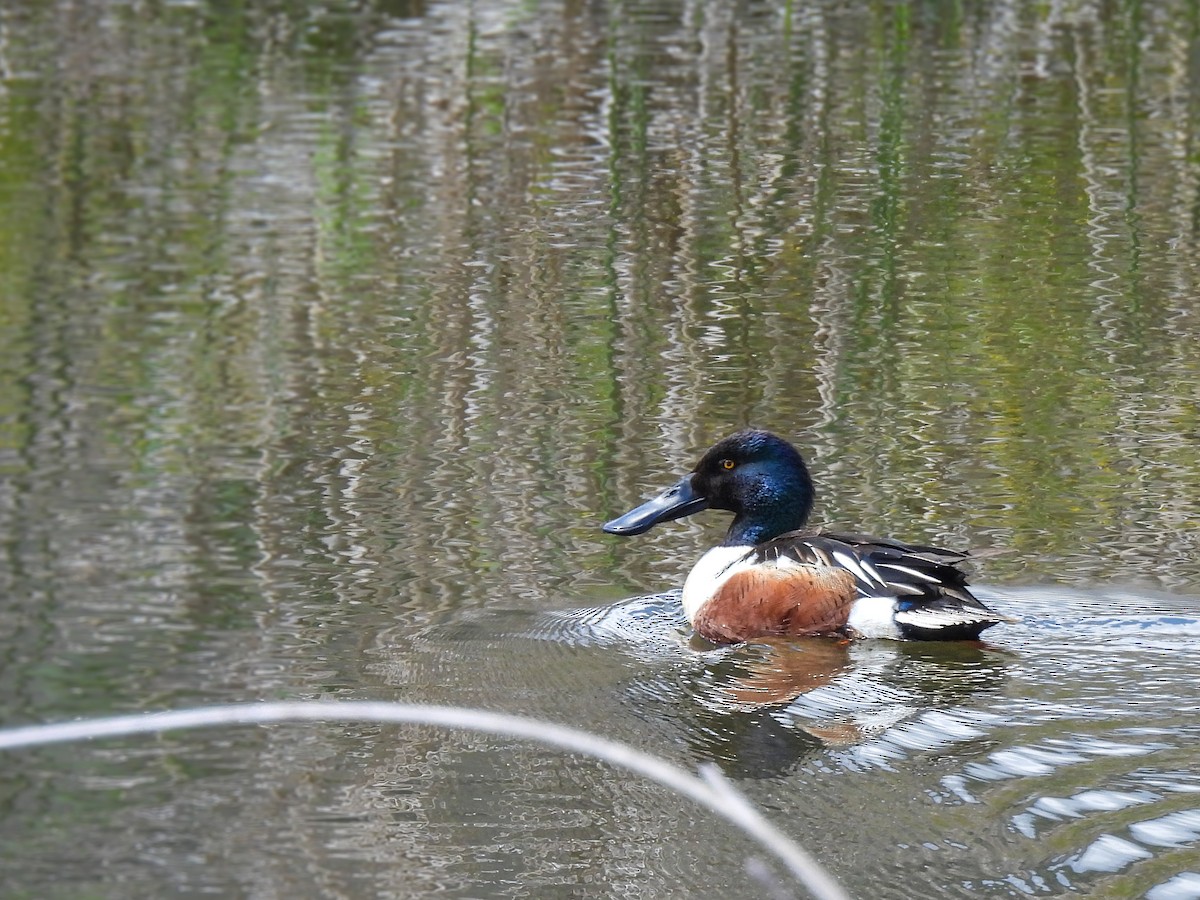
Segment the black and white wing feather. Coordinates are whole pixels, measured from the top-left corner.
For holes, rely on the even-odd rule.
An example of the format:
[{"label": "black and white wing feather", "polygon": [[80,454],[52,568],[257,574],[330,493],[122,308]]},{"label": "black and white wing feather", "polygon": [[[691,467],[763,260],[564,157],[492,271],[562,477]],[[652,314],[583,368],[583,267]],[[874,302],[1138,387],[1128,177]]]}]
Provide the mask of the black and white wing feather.
[{"label": "black and white wing feather", "polygon": [[817,531],[788,533],[758,546],[756,550],[762,562],[787,559],[802,565],[843,568],[853,574],[860,597],[887,597],[896,599],[895,621],[903,636],[918,639],[975,639],[986,627],[1013,620],[989,609],[970,593],[965,574],[959,567],[969,556],[965,553],[871,536]]}]

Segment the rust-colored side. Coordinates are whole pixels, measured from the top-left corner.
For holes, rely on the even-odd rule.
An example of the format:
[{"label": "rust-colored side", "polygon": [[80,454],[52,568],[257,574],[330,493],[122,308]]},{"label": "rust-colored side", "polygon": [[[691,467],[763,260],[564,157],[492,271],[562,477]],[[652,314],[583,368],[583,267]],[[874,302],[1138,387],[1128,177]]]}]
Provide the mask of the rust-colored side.
[{"label": "rust-colored side", "polygon": [[696,631],[706,639],[719,643],[733,643],[768,635],[819,635],[840,633],[847,621],[851,606],[857,595],[855,579],[848,570],[827,567],[754,567],[731,576],[699,611],[694,624]]}]

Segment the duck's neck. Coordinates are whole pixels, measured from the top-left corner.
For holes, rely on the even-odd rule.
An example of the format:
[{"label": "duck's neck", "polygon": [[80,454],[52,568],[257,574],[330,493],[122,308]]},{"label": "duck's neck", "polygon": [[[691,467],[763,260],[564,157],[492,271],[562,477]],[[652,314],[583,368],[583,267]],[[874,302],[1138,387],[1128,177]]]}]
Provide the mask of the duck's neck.
[{"label": "duck's neck", "polygon": [[805,525],[812,507],[813,497],[811,487],[790,493],[774,502],[757,506],[750,510],[739,512],[730,527],[723,544],[727,546],[756,545],[768,541],[785,533],[800,529]]}]

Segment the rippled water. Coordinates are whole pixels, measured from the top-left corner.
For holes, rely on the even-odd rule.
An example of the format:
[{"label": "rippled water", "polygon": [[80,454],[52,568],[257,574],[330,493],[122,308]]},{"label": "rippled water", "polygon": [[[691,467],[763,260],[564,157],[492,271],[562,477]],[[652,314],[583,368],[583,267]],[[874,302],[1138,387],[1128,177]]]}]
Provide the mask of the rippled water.
[{"label": "rippled water", "polygon": [[[465,704],[589,728],[689,767],[712,760],[858,897],[1200,896],[1200,709],[1194,679],[1200,635],[1200,337],[1197,11],[1188,3],[460,3],[148,4],[109,0],[88,4],[12,2],[0,14],[0,722],[11,724],[243,700],[338,697]],[[286,726],[108,741],[6,756],[0,774],[0,895],[14,897],[738,896],[767,888],[744,875],[751,844],[680,798],[596,763],[511,741],[418,728]],[[989,630],[986,644],[800,641],[717,648],[691,638],[672,592],[724,525],[716,512],[621,542],[597,526],[678,476],[713,439],[751,421],[793,436],[813,465],[821,522],[988,552],[974,566],[981,597],[1019,622]]]},{"label": "rippled water", "polygon": [[763,643],[729,649],[694,645],[672,594],[554,616],[495,616],[451,626],[449,640],[471,651],[506,628],[487,619],[514,619],[511,632],[556,646],[530,650],[531,662],[578,647],[601,648],[638,663],[620,688],[626,702],[637,703],[638,731],[666,720],[687,745],[686,758],[716,760],[781,821],[807,823],[807,840],[861,896],[967,896],[1100,891],[1104,895],[1194,896],[1200,774],[1195,765],[1196,707],[1188,702],[1200,621],[1195,597],[1040,588],[984,591],[990,604],[1021,619],[984,644],[839,643],[821,640]]}]

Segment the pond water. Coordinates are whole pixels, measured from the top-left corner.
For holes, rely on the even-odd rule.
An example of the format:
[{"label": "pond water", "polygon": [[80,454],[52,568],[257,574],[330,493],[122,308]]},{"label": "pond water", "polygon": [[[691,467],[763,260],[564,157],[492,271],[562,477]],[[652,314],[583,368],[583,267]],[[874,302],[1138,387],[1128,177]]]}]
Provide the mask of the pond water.
[{"label": "pond water", "polygon": [[[686,767],[712,761],[857,897],[1200,896],[1200,63],[1200,11],[1193,2],[487,2],[11,2],[0,14],[0,723],[10,725],[237,701],[343,698],[463,704],[589,728]],[[743,869],[756,846],[686,800],[598,763],[517,741],[425,728],[291,725],[122,739],[5,754],[0,772],[0,892],[5,898],[687,896],[771,895]],[[991,629],[984,644],[799,641],[719,649],[691,640],[673,590],[727,523],[715,512],[621,541],[598,526],[678,476],[714,439],[752,422],[792,437],[817,479],[819,522],[986,552],[972,568],[981,598],[1019,621]]]}]

